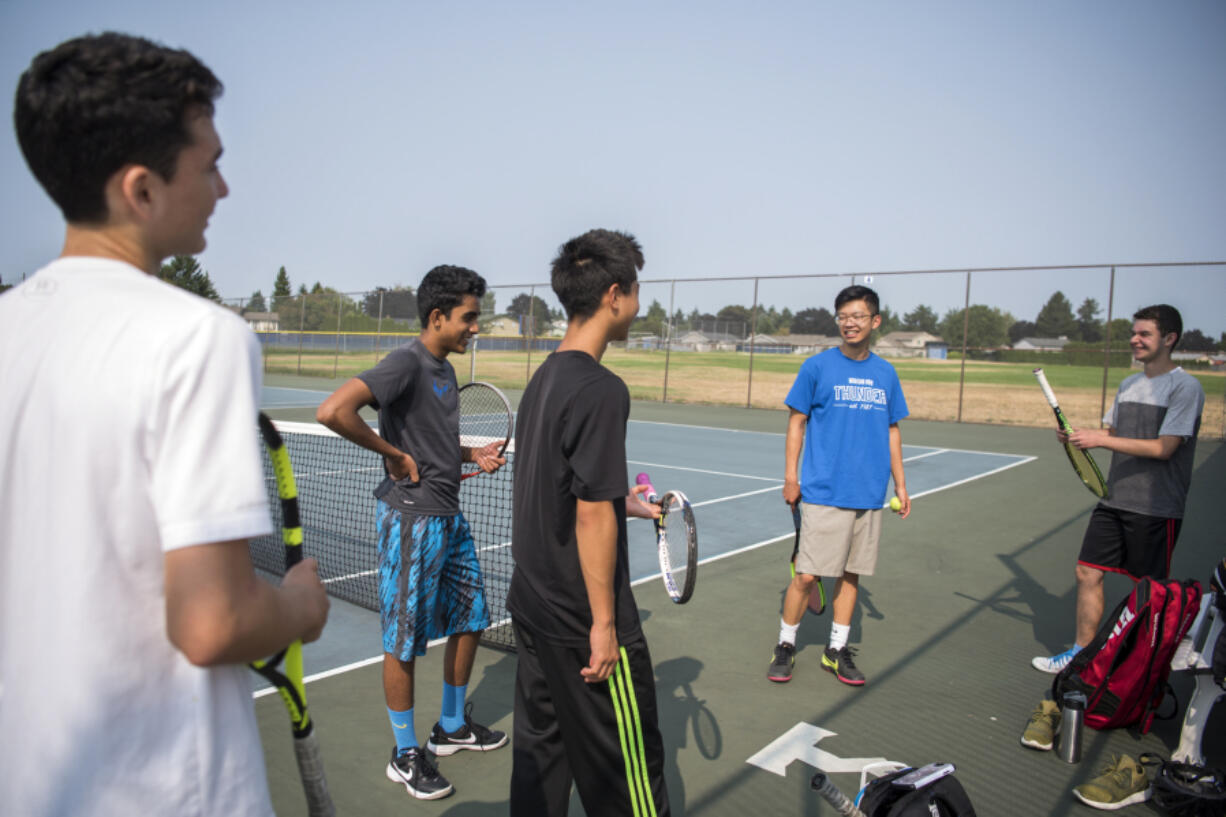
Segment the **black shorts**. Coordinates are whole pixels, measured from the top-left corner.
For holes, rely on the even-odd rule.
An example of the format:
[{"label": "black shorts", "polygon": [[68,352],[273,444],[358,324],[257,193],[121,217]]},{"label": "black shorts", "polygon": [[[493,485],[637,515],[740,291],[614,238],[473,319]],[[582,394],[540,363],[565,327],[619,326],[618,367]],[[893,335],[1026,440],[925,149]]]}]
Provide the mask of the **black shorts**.
[{"label": "black shorts", "polygon": [[1107,507],[1099,503],[1093,511],[1084,536],[1078,563],[1105,571],[1121,573],[1135,579],[1146,576],[1157,579],[1169,578],[1171,559],[1182,521],[1181,519],[1155,517]]}]

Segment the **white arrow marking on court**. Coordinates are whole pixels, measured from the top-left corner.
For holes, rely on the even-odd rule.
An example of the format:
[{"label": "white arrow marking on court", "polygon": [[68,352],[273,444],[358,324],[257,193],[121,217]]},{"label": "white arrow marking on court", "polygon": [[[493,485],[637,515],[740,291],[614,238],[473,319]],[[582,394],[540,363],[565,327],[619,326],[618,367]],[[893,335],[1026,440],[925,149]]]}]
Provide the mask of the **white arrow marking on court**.
[{"label": "white arrow marking on court", "polygon": [[780,776],[786,776],[786,768],[793,760],[799,760],[826,773],[860,773],[865,766],[886,761],[883,757],[860,758],[842,758],[816,747],[823,738],[837,736],[834,732],[806,723],[800,722],[745,762]]}]

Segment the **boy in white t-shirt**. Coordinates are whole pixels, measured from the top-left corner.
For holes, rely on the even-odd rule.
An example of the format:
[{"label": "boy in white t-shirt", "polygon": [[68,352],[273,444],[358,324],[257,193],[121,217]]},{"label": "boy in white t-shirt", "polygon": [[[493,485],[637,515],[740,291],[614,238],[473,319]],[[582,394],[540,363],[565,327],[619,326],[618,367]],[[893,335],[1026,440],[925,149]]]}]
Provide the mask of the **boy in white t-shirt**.
[{"label": "boy in white t-shirt", "polygon": [[0,378],[7,396],[0,403],[0,730],[13,746],[0,763],[0,787],[6,813],[26,815],[85,814],[268,815],[272,812],[244,662],[273,654],[294,639],[315,640],[326,621],[328,602],[313,559],[303,560],[277,588],[255,576],[246,539],[271,530],[255,427],[260,371],[259,347],[243,321],[220,306],[159,281],[156,274],[166,256],[201,252],[212,207],[229,192],[216,164],[222,150],[211,117],[222,84],[195,56],[134,37],[109,33],[73,39],[37,56],[18,82],[13,122],[26,160],[67,221],[62,256],[0,298]]}]

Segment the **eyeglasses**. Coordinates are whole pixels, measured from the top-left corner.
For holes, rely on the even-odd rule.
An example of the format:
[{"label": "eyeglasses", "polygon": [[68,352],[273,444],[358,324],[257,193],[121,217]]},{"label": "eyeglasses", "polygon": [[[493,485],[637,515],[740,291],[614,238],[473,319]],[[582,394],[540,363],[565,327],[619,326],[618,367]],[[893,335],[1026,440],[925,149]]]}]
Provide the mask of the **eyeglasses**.
[{"label": "eyeglasses", "polygon": [[834,318],[836,324],[854,323],[861,324],[868,322],[874,315],[869,314],[855,314],[851,315],[841,314],[837,314]]}]

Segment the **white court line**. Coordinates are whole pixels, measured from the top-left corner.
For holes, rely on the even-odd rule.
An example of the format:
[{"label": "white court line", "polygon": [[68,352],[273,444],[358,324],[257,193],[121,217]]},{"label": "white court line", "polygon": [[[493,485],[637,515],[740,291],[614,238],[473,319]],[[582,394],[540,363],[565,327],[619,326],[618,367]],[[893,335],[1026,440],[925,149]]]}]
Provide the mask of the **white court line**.
[{"label": "white court line", "polygon": [[941,448],[922,454],[915,455],[910,457],[905,457],[902,461],[905,463],[910,462],[932,456],[949,452],[949,449],[945,449]]},{"label": "white court line", "polygon": [[778,477],[765,477],[736,473],[715,471],[705,468],[688,467],[669,464],[632,460],[628,460],[626,463],[639,466],[691,472],[745,479],[778,482]]}]

